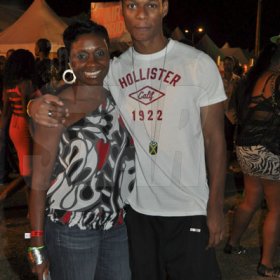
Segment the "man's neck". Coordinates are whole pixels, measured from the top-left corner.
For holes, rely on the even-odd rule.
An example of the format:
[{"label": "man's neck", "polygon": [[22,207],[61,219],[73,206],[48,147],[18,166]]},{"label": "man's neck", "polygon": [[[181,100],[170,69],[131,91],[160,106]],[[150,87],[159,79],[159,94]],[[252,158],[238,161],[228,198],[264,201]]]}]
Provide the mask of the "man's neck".
[{"label": "man's neck", "polygon": [[168,43],[168,39],[165,37],[163,36],[154,42],[146,41],[139,41],[133,40],[133,46],[136,51],[142,54],[152,54],[160,51],[165,48]]},{"label": "man's neck", "polygon": [[43,54],[43,53],[39,53],[39,60],[49,59],[47,58],[49,57]]}]

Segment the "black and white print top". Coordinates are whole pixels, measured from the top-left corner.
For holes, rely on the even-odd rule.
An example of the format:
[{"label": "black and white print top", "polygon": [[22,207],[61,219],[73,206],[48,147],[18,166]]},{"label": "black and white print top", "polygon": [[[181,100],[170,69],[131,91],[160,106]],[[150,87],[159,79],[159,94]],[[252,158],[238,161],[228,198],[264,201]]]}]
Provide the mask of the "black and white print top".
[{"label": "black and white print top", "polygon": [[61,223],[72,227],[76,226],[81,229],[96,229],[107,230],[118,223],[122,223],[123,207],[127,197],[134,186],[135,180],[135,167],[134,162],[135,152],[132,138],[127,131],[116,106],[111,96],[107,96],[106,101],[93,112],[89,115],[70,126],[66,130],[62,135],[59,147],[56,163],[54,167],[52,184],[47,193],[47,215],[52,221]]}]

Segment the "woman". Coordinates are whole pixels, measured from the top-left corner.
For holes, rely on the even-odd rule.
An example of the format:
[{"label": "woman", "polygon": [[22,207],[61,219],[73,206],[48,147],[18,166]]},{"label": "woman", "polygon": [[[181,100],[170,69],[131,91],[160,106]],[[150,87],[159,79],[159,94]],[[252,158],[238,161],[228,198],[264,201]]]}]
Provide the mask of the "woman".
[{"label": "woman", "polygon": [[21,177],[10,183],[0,196],[0,200],[3,200],[8,195],[16,189],[25,184],[30,186],[31,166],[32,144],[32,139],[29,130],[28,117],[26,113],[26,106],[29,100],[35,98],[41,94],[35,90],[34,82],[35,78],[35,60],[33,55],[30,51],[22,49],[18,49],[11,54],[6,62],[3,81],[4,90],[3,127],[9,127],[9,136],[13,143],[17,153],[19,164],[19,169]]},{"label": "woman", "polygon": [[[34,135],[36,143],[34,149],[35,154],[30,203],[31,243],[29,250],[29,255],[34,271],[40,280],[50,271],[51,280],[90,280],[94,279],[111,280],[130,280],[130,273],[128,261],[128,248],[126,228],[123,222],[123,208],[127,192],[134,184],[134,151],[133,142],[125,128],[115,104],[111,96],[103,87],[103,80],[109,69],[108,33],[104,27],[90,21],[72,23],[65,31],[63,35],[64,42],[69,52],[70,65],[76,78],[75,82],[67,88],[62,90],[58,95],[69,109],[69,116],[63,126],[59,126],[54,129],[36,125]],[[53,112],[49,111],[50,117]]]},{"label": "woman", "polygon": [[245,249],[239,245],[240,240],[243,233],[247,227],[253,215],[262,202],[263,194],[266,199],[268,210],[263,226],[262,254],[257,270],[258,274],[263,276],[280,278],[280,267],[274,267],[274,259],[280,236],[280,124],[280,45],[270,44],[263,51],[260,55],[256,64],[241,83],[236,92],[236,109],[239,128],[237,139],[237,146],[236,151],[239,163],[244,174],[245,195],[243,201],[237,208],[234,216],[232,232],[224,251],[227,253],[244,253]]}]

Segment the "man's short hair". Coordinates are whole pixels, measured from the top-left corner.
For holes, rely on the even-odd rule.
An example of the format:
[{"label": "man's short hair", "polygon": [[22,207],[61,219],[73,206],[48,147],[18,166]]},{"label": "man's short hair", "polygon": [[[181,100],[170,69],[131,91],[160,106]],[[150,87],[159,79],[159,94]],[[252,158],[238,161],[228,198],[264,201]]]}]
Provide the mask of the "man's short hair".
[{"label": "man's short hair", "polygon": [[234,64],[235,63],[234,58],[230,56],[225,56],[227,57],[224,57],[223,61],[228,60],[229,60]]},{"label": "man's short hair", "polygon": [[38,51],[44,53],[46,55],[48,55],[50,53],[51,47],[51,43],[48,39],[44,38],[39,38],[41,39],[37,40],[36,44],[38,47]]}]

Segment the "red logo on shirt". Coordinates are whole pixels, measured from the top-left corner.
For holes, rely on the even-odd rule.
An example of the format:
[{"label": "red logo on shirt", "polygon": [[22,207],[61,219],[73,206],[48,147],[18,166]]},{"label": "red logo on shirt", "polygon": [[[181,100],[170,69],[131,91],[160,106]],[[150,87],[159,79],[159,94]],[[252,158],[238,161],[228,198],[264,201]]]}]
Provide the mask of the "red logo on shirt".
[{"label": "red logo on shirt", "polygon": [[141,89],[136,92],[129,94],[130,97],[139,102],[145,105],[148,105],[165,96],[165,94],[149,86],[145,86],[145,87]]}]

